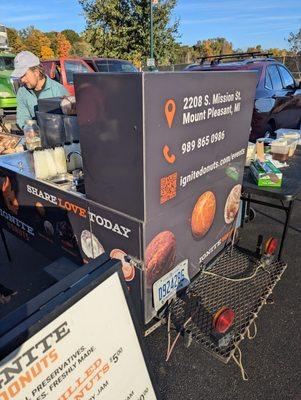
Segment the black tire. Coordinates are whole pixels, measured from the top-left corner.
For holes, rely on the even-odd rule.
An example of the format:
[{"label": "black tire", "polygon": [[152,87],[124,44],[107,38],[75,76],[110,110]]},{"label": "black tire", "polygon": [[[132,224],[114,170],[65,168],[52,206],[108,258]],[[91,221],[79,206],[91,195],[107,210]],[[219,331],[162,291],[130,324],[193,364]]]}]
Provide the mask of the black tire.
[{"label": "black tire", "polygon": [[251,222],[255,219],[256,215],[256,214],[255,210],[251,207],[250,206],[249,212],[250,213],[246,214],[245,221],[243,222],[247,223]]}]

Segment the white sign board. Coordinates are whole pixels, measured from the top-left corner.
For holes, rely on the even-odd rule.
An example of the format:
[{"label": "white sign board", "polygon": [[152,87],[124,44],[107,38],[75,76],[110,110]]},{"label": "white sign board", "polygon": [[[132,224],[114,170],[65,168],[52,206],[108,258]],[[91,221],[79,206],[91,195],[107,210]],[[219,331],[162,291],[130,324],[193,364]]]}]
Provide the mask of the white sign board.
[{"label": "white sign board", "polygon": [[155,59],[153,58],[148,58],[147,61],[147,67],[155,67]]},{"label": "white sign board", "polygon": [[121,284],[117,273],[115,273],[94,289],[0,362],[0,400],[107,400],[125,400],[129,399],[138,400],[152,400],[157,398],[155,394]]}]

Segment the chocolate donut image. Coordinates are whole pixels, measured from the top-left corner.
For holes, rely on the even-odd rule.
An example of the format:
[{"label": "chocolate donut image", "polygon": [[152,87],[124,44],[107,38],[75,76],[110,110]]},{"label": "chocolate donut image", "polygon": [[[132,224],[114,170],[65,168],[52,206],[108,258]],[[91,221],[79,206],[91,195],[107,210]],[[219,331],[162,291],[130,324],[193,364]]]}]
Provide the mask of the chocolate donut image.
[{"label": "chocolate donut image", "polygon": [[175,259],[176,251],[176,239],[173,233],[169,231],[162,231],[154,237],[148,245],[146,249],[145,256],[146,280],[147,288],[151,289],[154,282],[155,282],[161,277],[168,272],[173,268]]},{"label": "chocolate donut image", "polygon": [[192,234],[194,238],[199,239],[205,236],[209,230],[212,225],[215,216],[216,210],[216,199],[214,193],[210,191],[206,191],[200,196],[195,204],[191,217],[191,228]]},{"label": "chocolate donut image", "polygon": [[226,223],[229,224],[233,222],[239,210],[240,204],[241,188],[243,187],[239,184],[235,186],[234,186],[229,194],[225,205],[224,214],[224,218]]},{"label": "chocolate donut image", "polygon": [[125,258],[127,255],[123,250],[117,249],[113,249],[110,253],[110,257],[113,258],[121,260],[122,264],[122,269],[124,276],[125,280],[128,281],[128,282],[133,280],[135,276],[135,267],[128,262],[127,262]]}]

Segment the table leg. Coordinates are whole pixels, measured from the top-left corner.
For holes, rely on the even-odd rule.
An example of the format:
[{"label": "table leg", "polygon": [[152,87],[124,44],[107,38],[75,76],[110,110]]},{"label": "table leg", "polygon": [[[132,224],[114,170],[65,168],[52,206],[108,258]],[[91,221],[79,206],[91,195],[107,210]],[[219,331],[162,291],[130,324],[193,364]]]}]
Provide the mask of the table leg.
[{"label": "table leg", "polygon": [[284,227],[281,240],[280,247],[279,246],[278,260],[281,260],[281,257],[288,229],[291,215],[294,201],[290,201],[288,206],[286,210],[285,209],[286,214],[286,218]]},{"label": "table leg", "polygon": [[8,247],[5,235],[2,227],[0,227],[0,232],[2,239],[6,252],[9,262],[11,262],[12,261]]},{"label": "table leg", "polygon": [[245,217],[246,211],[246,201],[244,196],[242,197],[241,198],[242,203],[241,218],[241,228],[243,228],[244,224]]},{"label": "table leg", "polygon": [[249,220],[250,213],[251,203],[251,194],[248,194],[247,197],[247,203],[246,218],[248,222]]}]

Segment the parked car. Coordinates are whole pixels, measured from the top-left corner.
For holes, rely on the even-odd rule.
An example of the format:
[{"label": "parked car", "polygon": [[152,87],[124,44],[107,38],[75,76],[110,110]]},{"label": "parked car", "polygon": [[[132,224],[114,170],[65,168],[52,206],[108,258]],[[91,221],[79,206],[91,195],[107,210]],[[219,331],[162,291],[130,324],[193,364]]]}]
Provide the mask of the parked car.
[{"label": "parked car", "polygon": [[130,62],[125,60],[114,59],[108,58],[88,57],[86,59],[84,56],[83,60],[96,72],[138,72],[138,71],[134,65]]},{"label": "parked car", "polygon": [[62,58],[41,61],[41,64],[44,68],[47,75],[51,78],[64,85],[71,95],[74,95],[74,79],[73,77],[74,73],[89,73],[94,71],[83,59],[79,58],[61,57]]},{"label": "parked car", "polygon": [[0,108],[4,111],[15,110],[17,105],[16,99],[16,95],[13,82],[11,78],[11,74],[14,69],[14,55],[9,53],[0,53]]},{"label": "parked car", "polygon": [[[258,138],[263,137],[274,137],[277,129],[282,128],[299,129],[301,122],[301,83],[296,82],[291,73],[282,63],[270,57],[270,54],[256,53],[241,53],[234,55],[224,55],[208,57],[204,57],[198,66],[192,65],[187,67],[186,70],[191,71],[226,71],[253,70],[257,72],[258,79],[257,84],[254,102],[254,107],[251,126],[250,140],[254,141]],[[236,57],[235,61],[227,61]]]}]

